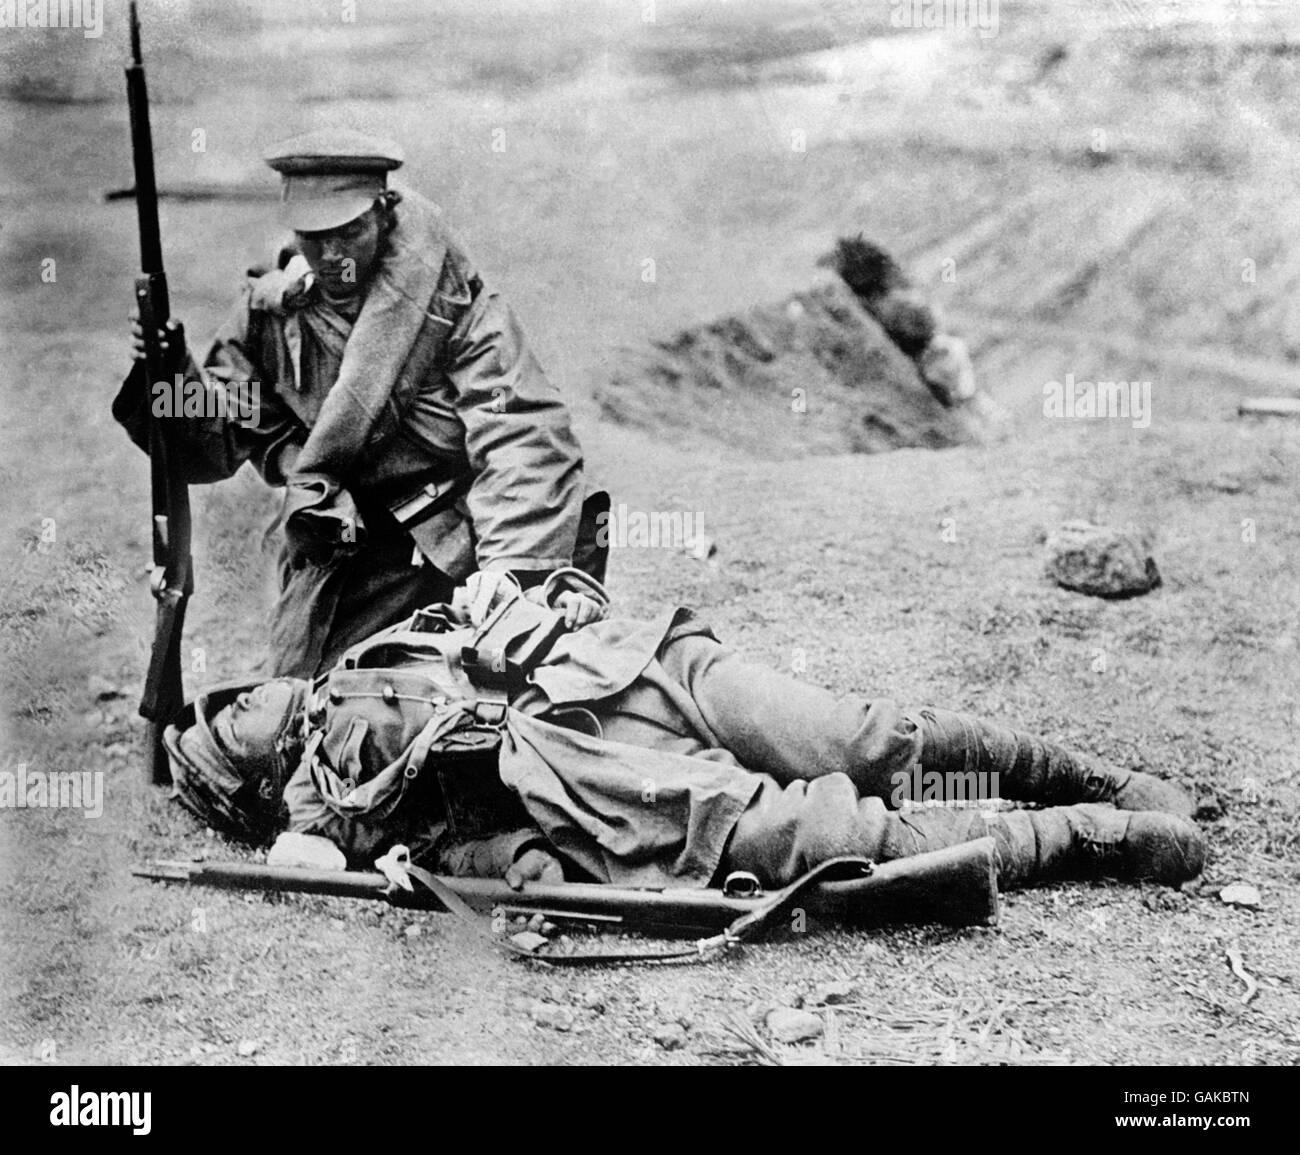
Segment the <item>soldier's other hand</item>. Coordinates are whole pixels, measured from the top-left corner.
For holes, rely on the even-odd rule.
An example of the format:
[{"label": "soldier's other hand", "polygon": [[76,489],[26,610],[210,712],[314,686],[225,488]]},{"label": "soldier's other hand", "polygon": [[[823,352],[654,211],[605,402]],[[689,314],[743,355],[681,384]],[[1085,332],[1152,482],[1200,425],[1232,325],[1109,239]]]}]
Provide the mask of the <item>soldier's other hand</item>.
[{"label": "soldier's other hand", "polygon": [[[133,307],[129,314],[131,333],[131,351],[132,359],[143,363],[146,359],[145,337],[144,330],[140,323],[138,308]],[[175,330],[174,326],[158,328],[158,336],[161,350],[166,354],[170,349],[170,339],[174,336]]]},{"label": "soldier's other hand", "polygon": [[564,614],[567,629],[574,630],[603,619],[607,608],[596,600],[579,593],[570,591],[558,594],[554,599],[554,608]]},{"label": "soldier's other hand", "polygon": [[535,882],[550,885],[563,884],[564,878],[562,865],[556,857],[545,850],[534,847],[527,850],[508,868],[504,877],[507,884],[511,889],[520,890],[525,882]]}]

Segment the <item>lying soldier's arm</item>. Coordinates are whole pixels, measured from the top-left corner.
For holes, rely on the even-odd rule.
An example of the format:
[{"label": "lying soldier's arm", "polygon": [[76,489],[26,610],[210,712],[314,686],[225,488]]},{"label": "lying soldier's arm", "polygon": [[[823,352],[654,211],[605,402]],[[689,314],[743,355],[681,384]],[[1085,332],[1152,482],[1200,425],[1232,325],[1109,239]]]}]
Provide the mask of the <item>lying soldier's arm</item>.
[{"label": "lying soldier's arm", "polygon": [[564,882],[563,868],[539,830],[527,827],[481,839],[445,842],[436,852],[437,873],[457,877],[504,878],[516,890],[523,882],[532,881],[551,883]]},{"label": "lying soldier's arm", "polygon": [[[514,888],[526,881],[563,882],[563,867],[538,828],[525,827],[479,839],[454,839],[444,823],[431,823],[416,837],[407,836],[418,860],[431,861],[435,873],[457,877],[505,878]],[[325,804],[311,779],[305,760],[291,777],[283,793],[289,813],[289,829],[293,834],[317,836],[329,840],[353,864],[369,867],[375,858],[398,840],[389,823],[368,823],[361,817],[347,821]]]}]

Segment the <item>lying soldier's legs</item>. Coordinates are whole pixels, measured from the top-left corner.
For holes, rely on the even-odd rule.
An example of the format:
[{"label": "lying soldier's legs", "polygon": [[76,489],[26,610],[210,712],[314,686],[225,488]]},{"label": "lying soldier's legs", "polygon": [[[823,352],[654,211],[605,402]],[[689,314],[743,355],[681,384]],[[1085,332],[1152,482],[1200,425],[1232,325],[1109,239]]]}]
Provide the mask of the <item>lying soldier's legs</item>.
[{"label": "lying soldier's legs", "polygon": [[860,794],[888,798],[895,773],[910,774],[921,753],[921,733],[918,724],[889,699],[838,698],[829,691],[755,663],[707,637],[689,636],[671,643],[659,656],[666,674],[685,688],[709,732],[707,740],[730,751],[743,766],[786,784],[836,773],[847,775]]},{"label": "lying soldier's legs", "polygon": [[926,771],[968,776],[965,780],[984,781],[983,774],[997,773],[998,794],[1007,799],[1037,802],[1048,806],[1080,802],[1108,802],[1122,809],[1136,811],[1163,811],[1191,818],[1193,802],[1181,788],[1142,772],[1121,770],[1091,756],[1071,751],[1055,743],[967,714],[928,708],[914,714],[922,737],[921,763]]},{"label": "lying soldier's legs", "polygon": [[766,668],[705,637],[691,636],[672,643],[660,657],[665,670],[688,690],[717,744],[731,751],[744,766],[785,783],[836,773],[846,774],[860,793],[895,801],[901,784],[908,798],[916,769],[943,775],[997,774],[998,795],[1055,806],[1078,802],[1109,802],[1123,810],[1159,810],[1190,817],[1193,807],[1184,790],[1141,772],[1122,771],[1092,757],[976,717],[938,709],[904,710],[889,699],[839,698],[825,690]]},{"label": "lying soldier's legs", "polygon": [[1004,889],[1063,879],[1108,876],[1176,884],[1196,877],[1203,865],[1205,841],[1192,822],[1163,813],[1129,812],[1092,804],[996,813],[976,809],[930,808],[889,811],[877,797],[861,797],[845,774],[832,774],[783,786],[765,774],[759,791],[738,822],[725,851],[721,872],[746,869],[771,886],[786,885],[820,862],[836,856],[851,855],[884,861],[944,848],[991,834],[997,845],[1000,884]]}]

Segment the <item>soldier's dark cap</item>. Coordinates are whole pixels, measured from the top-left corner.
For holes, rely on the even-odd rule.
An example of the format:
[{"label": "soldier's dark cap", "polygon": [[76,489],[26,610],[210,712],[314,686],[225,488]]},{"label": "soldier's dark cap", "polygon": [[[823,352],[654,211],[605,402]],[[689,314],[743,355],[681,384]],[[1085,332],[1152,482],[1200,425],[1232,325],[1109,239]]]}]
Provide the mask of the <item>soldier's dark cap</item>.
[{"label": "soldier's dark cap", "polygon": [[273,145],[264,155],[267,164],[282,175],[281,214],[284,225],[299,232],[319,232],[341,227],[366,212],[387,188],[387,174],[403,164],[403,152],[395,143],[349,129],[331,128],[300,135]]}]

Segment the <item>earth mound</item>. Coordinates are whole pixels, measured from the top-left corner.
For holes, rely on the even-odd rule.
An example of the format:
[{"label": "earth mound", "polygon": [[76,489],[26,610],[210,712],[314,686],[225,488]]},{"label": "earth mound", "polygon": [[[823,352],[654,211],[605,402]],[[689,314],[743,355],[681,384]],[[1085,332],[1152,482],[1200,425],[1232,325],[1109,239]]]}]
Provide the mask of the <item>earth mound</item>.
[{"label": "earth mound", "polygon": [[595,396],[604,415],[613,421],[667,435],[676,430],[704,434],[749,453],[771,459],[847,453],[876,453],[911,447],[936,449],[981,442],[991,433],[990,405],[982,393],[950,409],[934,396],[921,377],[914,361],[903,353],[845,283],[837,278],[781,301],[693,327],[630,354]]}]

